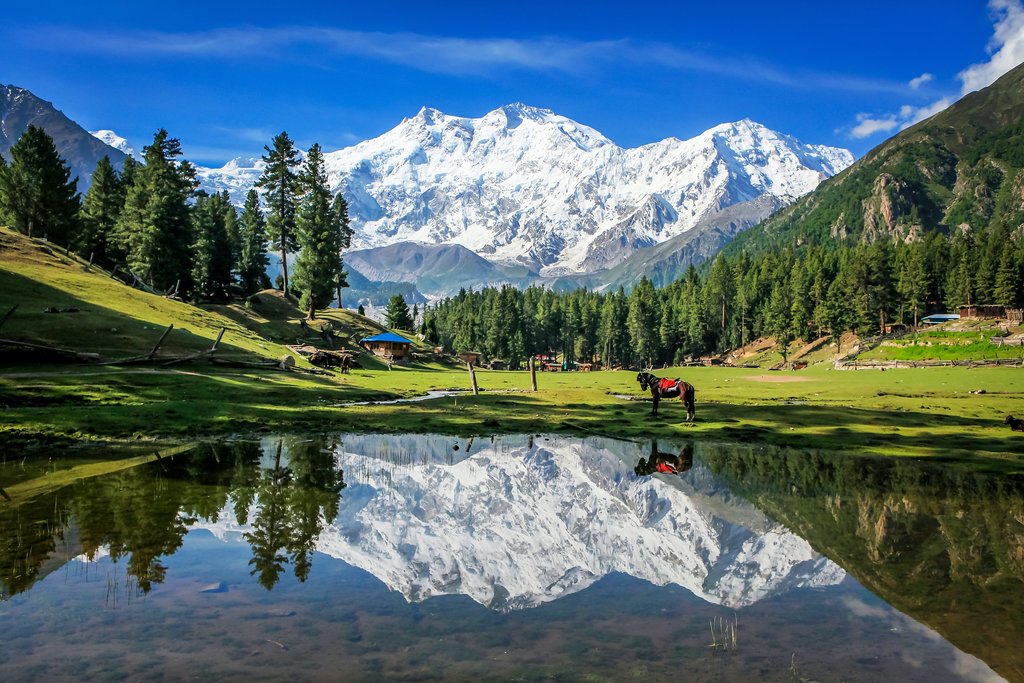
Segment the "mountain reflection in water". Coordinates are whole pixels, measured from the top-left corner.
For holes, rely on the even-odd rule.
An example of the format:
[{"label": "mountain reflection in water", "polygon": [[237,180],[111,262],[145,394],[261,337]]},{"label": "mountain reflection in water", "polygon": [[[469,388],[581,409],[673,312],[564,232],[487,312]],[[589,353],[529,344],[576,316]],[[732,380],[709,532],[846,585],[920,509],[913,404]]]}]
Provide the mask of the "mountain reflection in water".
[{"label": "mountain reflection in water", "polygon": [[[265,604],[264,615],[295,615],[301,603],[327,623],[350,623],[371,606],[357,596],[382,583],[411,612],[403,633],[418,633],[418,620],[438,611],[450,615],[443,630],[463,628],[501,646],[530,648],[536,669],[502,669],[504,675],[548,676],[553,672],[634,671],[617,648],[551,669],[569,653],[562,634],[545,646],[516,642],[525,625],[572,619],[579,638],[602,642],[622,635],[622,645],[661,643],[649,624],[668,625],[666,647],[679,638],[690,643],[670,657],[635,654],[652,678],[671,676],[673,658],[712,667],[696,678],[745,680],[750,677],[799,678],[796,651],[824,676],[833,670],[910,680],[987,680],[1024,680],[1017,644],[1024,635],[1024,509],[1019,482],[922,466],[911,462],[701,444],[532,436],[462,439],[432,435],[346,435],[337,437],[290,437],[196,445],[151,455],[144,449],[122,459],[77,455],[0,463],[0,625],[8,629],[11,647],[0,653],[0,669],[27,681],[48,670],[39,662],[14,670],[19,633],[42,662],[61,640],[47,641],[46,602],[84,622],[99,607],[123,609],[127,600],[158,596],[144,611],[166,627],[159,587],[190,608],[182,614],[189,631],[173,637],[198,647],[195,616],[205,609],[180,581],[203,576],[201,595],[229,594],[237,609]],[[740,629],[740,655],[713,666],[703,650],[710,641],[724,608]],[[349,634],[353,679],[378,677],[373,643],[357,646]],[[862,637],[851,654],[820,629],[801,637],[801,623],[821,618],[837,638]],[[488,608],[490,618],[447,604],[442,596],[464,596]],[[394,605],[351,633],[406,616]],[[593,601],[615,593],[635,596],[628,603],[599,609]],[[610,619],[614,633],[588,635],[588,620]],[[435,624],[407,646],[421,652],[441,626]],[[395,676],[439,677],[393,661]],[[846,577],[847,573],[907,616],[900,615]],[[244,630],[251,616],[233,617],[226,628]],[[675,473],[649,473],[652,464],[670,464]],[[680,596],[677,586],[695,596],[683,610]],[[305,582],[313,593],[294,593]],[[857,657],[856,647],[875,654]]]}]

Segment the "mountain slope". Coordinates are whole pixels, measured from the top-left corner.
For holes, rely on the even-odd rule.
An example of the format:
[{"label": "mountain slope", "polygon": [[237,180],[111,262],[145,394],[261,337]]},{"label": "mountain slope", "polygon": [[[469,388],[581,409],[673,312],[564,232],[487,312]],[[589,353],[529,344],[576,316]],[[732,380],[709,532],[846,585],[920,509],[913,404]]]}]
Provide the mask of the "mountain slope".
[{"label": "mountain slope", "polygon": [[525,285],[537,276],[523,267],[505,266],[493,263],[458,244],[433,245],[404,242],[374,249],[352,251],[345,255],[346,267],[359,273],[370,281],[415,283],[418,290],[444,295],[453,295],[461,288],[467,289],[484,286],[499,286],[503,284]]},{"label": "mountain slope", "polygon": [[71,169],[71,177],[79,179],[78,190],[83,193],[87,190],[96,165],[103,156],[108,156],[118,169],[123,165],[125,153],[106,144],[91,134],[54,107],[52,103],[42,100],[28,90],[10,85],[0,85],[0,154],[8,158],[8,150],[14,145],[29,126],[34,125],[45,130],[53,140],[59,153]]},{"label": "mountain slope", "polygon": [[977,232],[995,224],[1017,229],[1024,221],[1024,85],[1024,65],[1016,67],[986,89],[968,95],[944,111],[905,130],[879,146],[841,174],[822,184],[817,190],[736,239],[727,249],[728,254],[744,250],[755,254],[801,243],[870,242],[883,238],[908,241],[932,230],[947,231],[965,226]]}]

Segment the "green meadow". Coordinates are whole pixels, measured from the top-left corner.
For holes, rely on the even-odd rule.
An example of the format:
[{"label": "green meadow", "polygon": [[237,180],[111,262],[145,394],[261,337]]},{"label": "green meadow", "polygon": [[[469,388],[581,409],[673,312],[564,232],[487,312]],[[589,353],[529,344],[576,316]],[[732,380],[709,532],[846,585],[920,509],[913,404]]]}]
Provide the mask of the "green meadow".
[{"label": "green meadow", "polygon": [[[656,375],[685,378],[697,387],[697,421],[688,425],[679,401],[663,401],[659,417],[651,417],[649,397],[641,393],[633,371],[538,373],[538,391],[532,392],[528,372],[476,370],[480,393],[388,404],[359,403],[419,397],[436,390],[469,392],[468,370],[418,343],[415,363],[390,369],[366,354],[352,373],[308,374],[313,368],[285,344],[306,343],[327,320],[337,332],[341,348],[356,351],[358,339],[383,328],[346,310],[323,312],[307,331],[300,328],[298,310],[270,292],[230,306],[197,307],[131,288],[75,257],[7,230],[0,230],[0,316],[16,303],[18,307],[0,329],[0,338],[74,349],[113,359],[148,353],[168,325],[174,325],[154,362],[135,365],[64,364],[8,354],[0,369],[0,439],[21,446],[37,440],[168,440],[219,435],[288,432],[368,431],[473,434],[525,432],[574,432],[634,439],[675,437],[931,458],[974,468],[1013,472],[1024,471],[1024,433],[1011,432],[1003,421],[1008,413],[1024,417],[1024,369],[1013,367],[949,367],[878,371],[839,371],[823,360],[797,372],[759,368],[691,367],[657,370]],[[218,357],[247,363],[293,357],[300,372],[214,365],[204,359],[166,366],[166,359],[207,349],[224,327]],[[911,349],[960,350],[977,339],[953,335],[956,344],[937,344],[939,336]]]}]

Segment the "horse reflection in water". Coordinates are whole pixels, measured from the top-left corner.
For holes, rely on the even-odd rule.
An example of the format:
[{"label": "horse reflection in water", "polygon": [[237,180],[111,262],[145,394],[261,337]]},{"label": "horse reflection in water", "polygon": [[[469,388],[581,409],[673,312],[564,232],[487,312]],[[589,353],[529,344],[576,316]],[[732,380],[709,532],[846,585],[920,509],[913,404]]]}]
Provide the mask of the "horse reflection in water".
[{"label": "horse reflection in water", "polygon": [[657,472],[671,474],[682,474],[693,467],[693,444],[686,444],[678,454],[658,452],[656,440],[651,440],[651,453],[648,459],[641,457],[633,471],[639,476],[651,475]]}]

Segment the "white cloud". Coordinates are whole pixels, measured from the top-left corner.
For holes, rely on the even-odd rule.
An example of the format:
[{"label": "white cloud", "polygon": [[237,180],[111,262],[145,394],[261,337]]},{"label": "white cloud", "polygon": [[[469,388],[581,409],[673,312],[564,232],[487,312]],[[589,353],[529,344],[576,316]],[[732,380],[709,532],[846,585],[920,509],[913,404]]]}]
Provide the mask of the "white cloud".
[{"label": "white cloud", "polygon": [[[744,81],[769,82],[793,88],[859,92],[903,92],[905,83],[846,74],[783,69],[749,58],[684,49],[668,44],[619,39],[589,41],[555,36],[532,38],[471,38],[405,33],[374,32],[300,26],[226,28],[193,32],[134,31],[115,33],[85,29],[52,26],[18,33],[21,43],[34,49],[94,53],[141,58],[245,60],[310,60],[309,53],[314,53],[319,64],[330,58],[348,56],[396,64],[428,72],[455,75],[482,75],[505,69],[517,69],[578,74],[607,68],[609,64],[655,65],[677,70],[719,75]],[[45,30],[46,41],[39,40]]]},{"label": "white cloud", "polygon": [[[988,86],[1011,69],[1024,62],[1024,7],[1021,0],[989,0],[989,6],[994,22],[994,33],[987,49],[992,56],[989,61],[969,66],[957,75],[961,83],[961,96]],[[868,137],[881,132],[889,132],[897,128],[902,130],[947,108],[956,100],[952,96],[945,96],[925,106],[903,105],[896,114],[871,115],[862,113],[857,115],[855,124],[849,130],[850,137],[857,139]],[[924,73],[909,81],[909,87],[914,90],[934,79],[932,73]]]},{"label": "white cloud", "polygon": [[911,89],[916,90],[922,86],[934,80],[934,75],[926,72],[917,77],[910,80],[909,85]]},{"label": "white cloud", "polygon": [[994,34],[988,46],[988,51],[992,56],[990,61],[972,65],[957,75],[962,83],[961,94],[966,94],[986,87],[1013,68],[1024,61],[1024,8],[1020,0],[990,0],[989,7],[996,21]]},{"label": "white cloud", "polygon": [[850,130],[850,136],[856,139],[866,138],[880,132],[888,132],[893,130],[899,125],[899,121],[895,116],[891,116],[884,118],[871,118],[869,114],[862,113],[857,115],[857,119],[858,123]]}]

